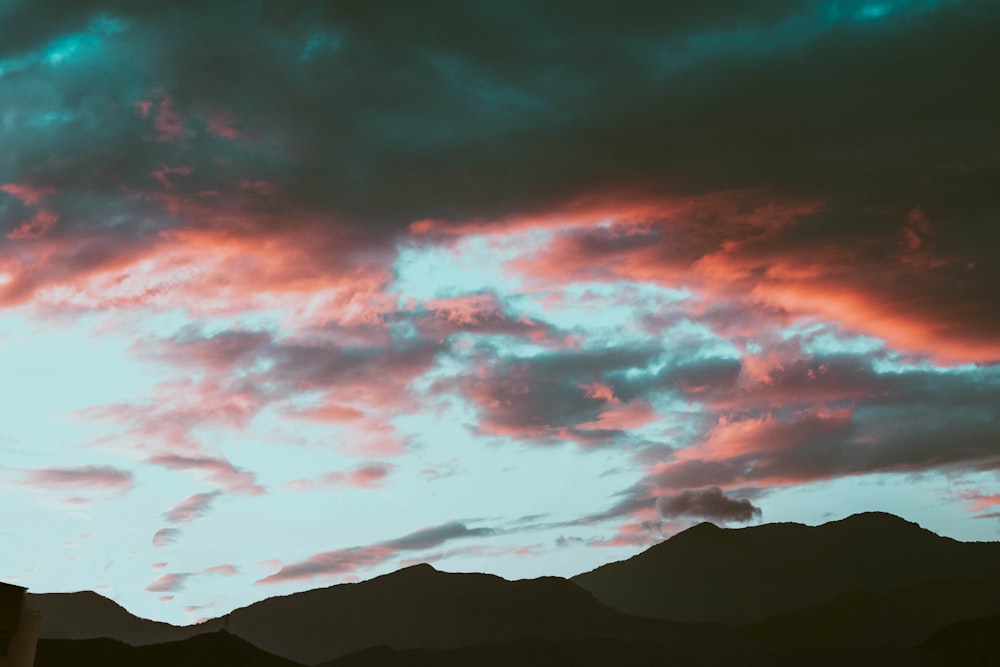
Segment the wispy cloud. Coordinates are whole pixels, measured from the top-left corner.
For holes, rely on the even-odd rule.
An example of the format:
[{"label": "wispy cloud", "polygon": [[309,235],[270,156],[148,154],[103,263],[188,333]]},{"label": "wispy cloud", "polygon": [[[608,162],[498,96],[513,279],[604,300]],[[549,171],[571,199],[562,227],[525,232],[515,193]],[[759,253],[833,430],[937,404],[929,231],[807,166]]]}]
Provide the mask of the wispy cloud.
[{"label": "wispy cloud", "polygon": [[278,572],[259,580],[256,584],[269,584],[348,574],[360,569],[372,568],[405,552],[427,550],[456,539],[476,537],[487,537],[496,533],[492,528],[471,528],[460,522],[452,522],[419,530],[401,537],[366,546],[343,548],[316,554],[302,561],[281,567]]}]

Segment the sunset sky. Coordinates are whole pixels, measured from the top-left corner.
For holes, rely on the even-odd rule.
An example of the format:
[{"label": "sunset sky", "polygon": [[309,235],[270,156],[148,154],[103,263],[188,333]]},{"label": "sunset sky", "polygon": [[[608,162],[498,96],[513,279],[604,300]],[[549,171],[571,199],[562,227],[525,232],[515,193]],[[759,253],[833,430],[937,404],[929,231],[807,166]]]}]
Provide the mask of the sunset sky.
[{"label": "sunset sky", "polygon": [[819,523],[863,510],[887,510],[957,540],[1000,540],[1000,39],[1000,4],[989,0],[748,0],[656,2],[100,2],[88,0],[0,0],[0,579],[40,592],[94,589],[142,616],[184,624],[274,595],[372,577],[423,560],[444,570],[492,572],[510,578],[575,574],[631,555],[703,519],[731,527],[776,521]]}]

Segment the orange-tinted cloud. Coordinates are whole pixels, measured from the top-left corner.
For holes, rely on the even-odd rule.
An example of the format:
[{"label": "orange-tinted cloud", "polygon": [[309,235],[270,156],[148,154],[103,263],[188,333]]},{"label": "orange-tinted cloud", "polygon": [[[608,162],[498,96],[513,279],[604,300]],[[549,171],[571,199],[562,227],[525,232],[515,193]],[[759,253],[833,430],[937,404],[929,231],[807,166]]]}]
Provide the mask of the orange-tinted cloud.
[{"label": "orange-tinted cloud", "polygon": [[300,491],[303,491],[332,486],[336,486],[363,489],[381,488],[393,469],[392,465],[380,462],[370,462],[346,471],[329,471],[311,479],[298,479],[288,482],[288,486]]},{"label": "orange-tinted cloud", "polygon": [[40,187],[19,183],[5,183],[0,185],[0,190],[18,199],[25,204],[31,206],[37,205],[43,198],[56,192],[56,189],[51,187]]}]

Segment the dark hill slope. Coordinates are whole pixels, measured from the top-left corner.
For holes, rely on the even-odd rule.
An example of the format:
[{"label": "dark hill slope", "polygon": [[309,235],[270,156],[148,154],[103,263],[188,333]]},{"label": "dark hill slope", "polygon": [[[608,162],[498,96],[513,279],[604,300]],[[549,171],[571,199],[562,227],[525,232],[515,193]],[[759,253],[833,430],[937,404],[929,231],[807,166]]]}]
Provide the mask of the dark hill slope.
[{"label": "dark hill slope", "polygon": [[66,667],[72,665],[110,667],[230,667],[301,667],[296,663],[267,653],[239,638],[222,632],[213,632],[178,641],[135,647],[110,639],[67,640],[45,639],[39,640],[34,667]]},{"label": "dark hill slope", "polygon": [[386,645],[395,649],[416,648],[447,648],[503,642],[528,637],[559,640],[600,638],[648,640],[661,645],[681,645],[704,640],[717,652],[746,649],[748,643],[734,630],[720,626],[694,626],[633,617],[611,610],[570,581],[556,577],[511,581],[492,575],[439,572],[429,565],[418,565],[364,582],[340,585],[267,599],[231,613],[229,630],[270,652],[310,665],[373,646]]},{"label": "dark hill slope", "polygon": [[936,633],[922,644],[921,648],[945,656],[949,666],[974,667],[994,667],[1000,663],[1000,614],[966,621],[947,626]]},{"label": "dark hill slope", "polygon": [[41,615],[40,637],[51,639],[76,639],[111,638],[133,645],[139,645],[175,641],[220,629],[222,624],[218,621],[192,626],[178,626],[136,617],[115,602],[91,591],[84,592],[27,594],[27,603],[30,608],[40,611]]},{"label": "dark hill slope", "polygon": [[885,667],[889,665],[905,665],[909,667],[943,667],[947,664],[941,656],[928,651],[907,648],[852,651],[816,651],[768,653],[733,657],[719,657],[707,648],[688,647],[681,650],[667,649],[653,643],[606,639],[596,639],[556,642],[538,639],[526,639],[497,644],[436,650],[422,649],[394,650],[384,646],[357,652],[324,664],[320,667],[511,667],[606,667],[610,665],[682,667],[809,667]]},{"label": "dark hill slope", "polygon": [[857,591],[843,595],[820,605],[779,615],[743,627],[749,635],[771,646],[787,648],[853,648],[883,646],[916,646],[947,625],[993,614],[1000,614],[1000,574],[985,577],[940,579],[886,593],[878,593]]},{"label": "dark hill slope", "polygon": [[683,621],[715,621],[727,623],[746,623],[827,601],[839,595],[856,590],[884,592],[940,578],[978,576],[1000,572],[1000,543],[964,543],[940,536],[888,513],[866,513],[814,527],[791,523],[769,524],[739,529],[723,529],[707,522],[688,529],[628,560],[606,565],[572,579],[611,607],[627,613]]}]

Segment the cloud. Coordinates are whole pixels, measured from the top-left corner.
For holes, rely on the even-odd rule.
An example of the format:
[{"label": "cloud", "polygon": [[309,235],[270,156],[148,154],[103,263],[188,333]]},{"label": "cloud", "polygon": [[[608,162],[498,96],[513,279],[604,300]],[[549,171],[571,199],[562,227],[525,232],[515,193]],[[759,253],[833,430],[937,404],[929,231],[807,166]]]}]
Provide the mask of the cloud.
[{"label": "cloud", "polygon": [[478,430],[485,434],[547,442],[562,440],[574,440],[585,444],[599,442],[607,436],[600,431],[636,427],[652,419],[650,407],[641,400],[625,406],[615,395],[594,394],[589,388],[595,378],[607,379],[628,369],[645,366],[653,360],[658,350],[642,345],[634,347],[623,345],[593,350],[554,350],[524,358],[508,355],[484,345],[478,352],[479,357],[470,366],[476,373],[440,380],[434,390],[453,392],[471,403],[478,412]]},{"label": "cloud", "polygon": [[[252,495],[259,495],[266,492],[265,488],[256,483],[256,476],[252,473],[242,470],[223,458],[207,456],[189,456],[174,454],[158,454],[145,459],[145,463],[164,467],[169,469],[203,471],[208,473],[207,479],[218,484],[223,490],[233,493],[242,493]],[[192,501],[196,504],[210,502],[204,498],[205,494],[201,494],[202,498]]]},{"label": "cloud", "polygon": [[996,505],[1000,505],[1000,493],[989,494],[985,493],[981,490],[970,490],[956,493],[955,495],[962,500],[967,501],[972,512],[979,512]]},{"label": "cloud", "polygon": [[402,553],[430,549],[455,539],[489,536],[495,534],[494,530],[487,528],[471,528],[460,522],[452,522],[422,529],[401,537],[366,546],[343,548],[316,554],[303,561],[283,566],[277,572],[259,580],[256,584],[268,584],[302,580],[346,574],[380,565]]},{"label": "cloud", "polygon": [[165,593],[177,593],[183,590],[192,578],[202,576],[217,576],[228,577],[237,575],[240,571],[237,566],[229,564],[215,566],[196,572],[167,573],[161,576],[146,586],[145,591]]},{"label": "cloud", "polygon": [[23,184],[11,183],[0,184],[0,190],[18,199],[24,204],[33,206],[41,202],[43,198],[56,192],[55,188],[47,187],[40,187]]},{"label": "cloud", "polygon": [[190,577],[194,575],[190,573],[169,573],[163,575],[145,587],[145,590],[152,592],[175,593],[182,590]]},{"label": "cloud", "polygon": [[302,491],[331,486],[338,486],[362,489],[381,488],[394,467],[390,464],[379,462],[370,462],[356,467],[348,471],[329,471],[311,479],[297,479],[287,483],[289,487]]},{"label": "cloud", "polygon": [[220,494],[220,491],[205,493],[197,493],[190,496],[179,503],[175,506],[164,513],[164,517],[169,522],[175,524],[181,524],[188,523],[199,517],[204,516],[209,510],[214,502]]},{"label": "cloud", "polygon": [[80,467],[28,469],[20,471],[25,485],[55,489],[87,489],[120,493],[126,492],[132,488],[134,481],[132,473],[109,466],[97,466],[89,465]]},{"label": "cloud", "polygon": [[701,489],[692,489],[683,491],[677,494],[660,496],[656,502],[656,509],[664,518],[673,519],[684,517],[699,518],[724,522],[732,521],[747,522],[761,516],[761,510],[746,499],[734,499],[729,497],[718,487],[709,487]]},{"label": "cloud", "polygon": [[[886,3],[878,17],[838,3],[762,2],[652,3],[632,12],[566,2],[510,10],[492,2],[401,7],[390,19],[372,7],[265,2],[235,14],[218,5],[57,1],[6,3],[0,11],[0,64],[5,111],[0,133],[0,305],[41,319],[101,314],[101,320],[148,321],[165,312],[188,323],[173,335],[141,337],[131,351],[175,374],[144,397],[79,413],[121,430],[101,437],[151,465],[189,472],[224,494],[264,494],[256,474],[213,452],[215,430],[238,436],[272,417],[293,428],[329,428],[339,453],[387,460],[414,450],[398,418],[462,402],[472,434],[494,443],[599,446],[634,463],[641,479],[588,519],[622,523],[608,543],[638,545],[670,527],[655,506],[717,487],[723,498],[856,475],[999,470],[996,361],[1000,360],[1000,232],[993,222],[999,166],[992,63],[1000,59],[1000,13],[989,2]],[[499,274],[493,284],[460,284],[414,297],[399,280],[407,253],[446,257],[470,277],[487,257]],[[133,480],[94,468],[42,468],[32,483],[50,489],[126,491]],[[301,571],[349,571],[388,558],[402,547],[381,543],[330,552]],[[389,471],[360,466],[295,481],[298,485],[378,486]],[[210,499],[190,497],[167,512],[178,525],[208,510]],[[178,538],[172,526],[155,534],[157,547]]]},{"label": "cloud", "polygon": [[162,528],[155,533],[152,539],[152,544],[154,548],[161,548],[174,543],[178,538],[180,534],[180,530],[176,528]]}]

